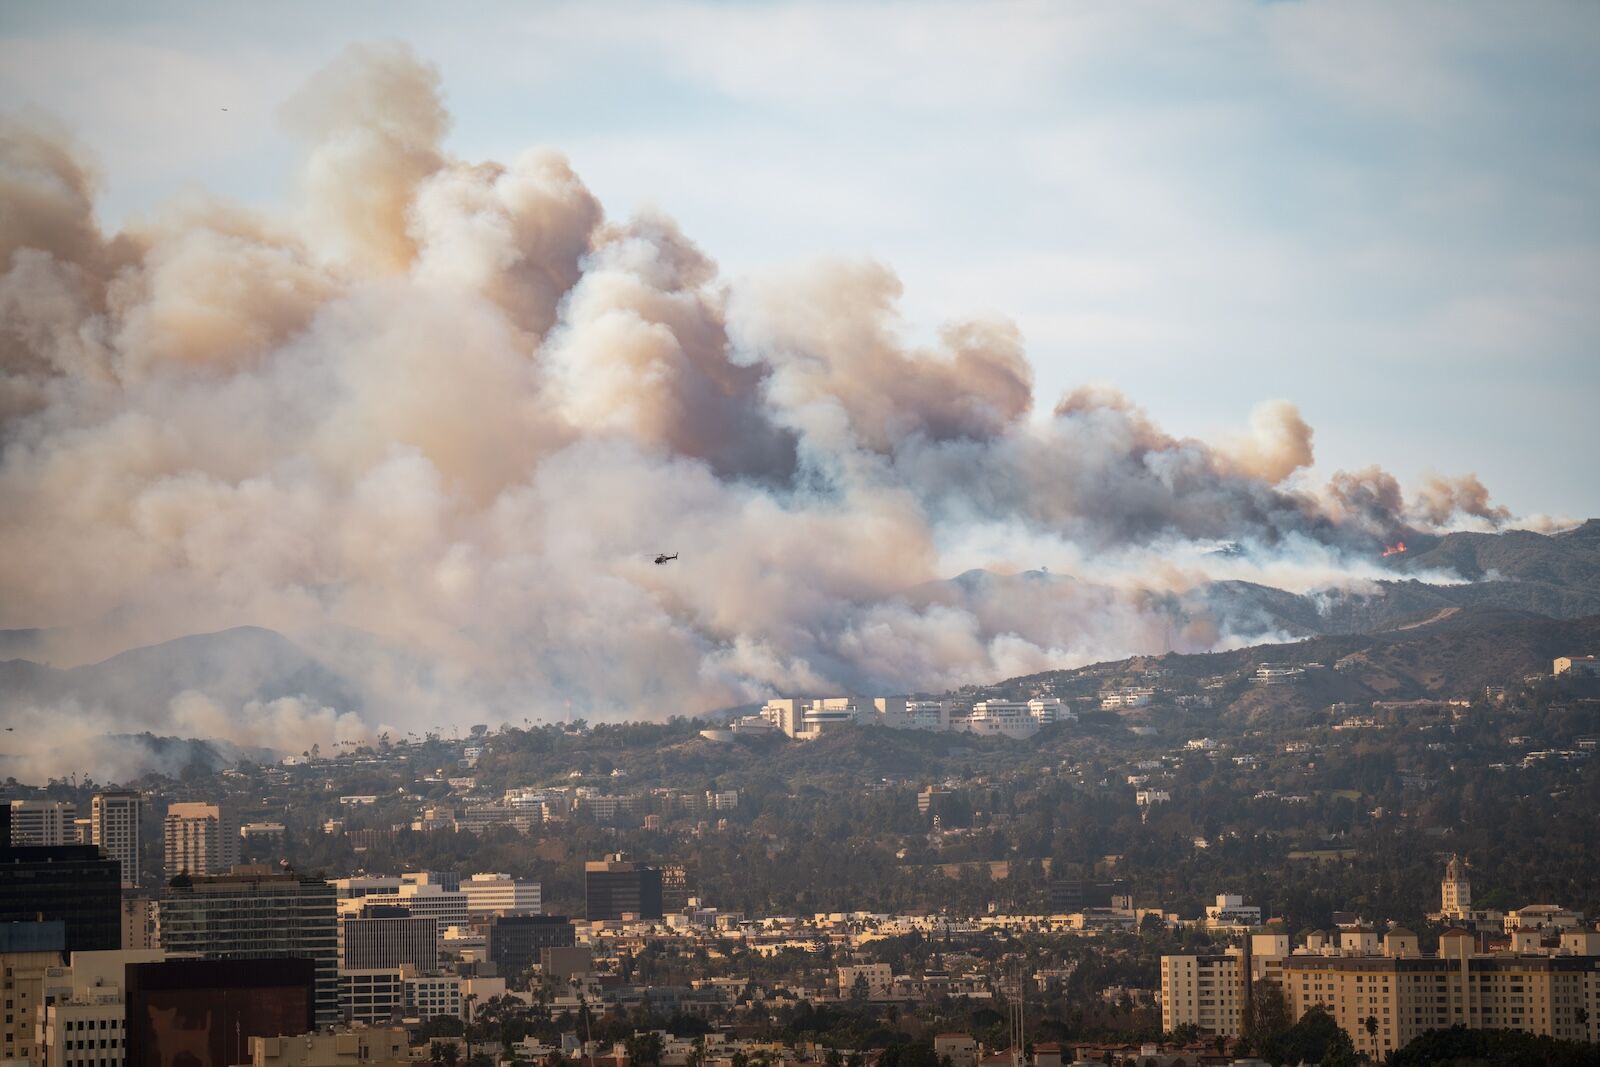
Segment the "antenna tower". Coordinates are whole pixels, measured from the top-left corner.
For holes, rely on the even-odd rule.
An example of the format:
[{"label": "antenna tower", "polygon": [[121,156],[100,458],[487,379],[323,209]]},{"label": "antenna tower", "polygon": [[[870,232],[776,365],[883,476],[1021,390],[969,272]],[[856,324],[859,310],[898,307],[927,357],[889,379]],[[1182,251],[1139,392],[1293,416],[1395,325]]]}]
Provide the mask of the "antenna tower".
[{"label": "antenna tower", "polygon": [[1025,964],[1019,964],[1014,973],[1015,994],[1010,1005],[1010,1038],[1012,1067],[1025,1067],[1025,1023],[1026,969]]}]

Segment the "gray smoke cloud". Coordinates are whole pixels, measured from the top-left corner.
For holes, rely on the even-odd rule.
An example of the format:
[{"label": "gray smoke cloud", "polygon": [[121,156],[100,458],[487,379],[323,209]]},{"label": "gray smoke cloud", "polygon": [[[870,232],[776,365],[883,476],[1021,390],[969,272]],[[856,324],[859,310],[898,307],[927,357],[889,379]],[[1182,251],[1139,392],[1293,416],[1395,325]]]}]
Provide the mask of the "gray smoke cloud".
[{"label": "gray smoke cloud", "polygon": [[[1356,562],[1399,529],[1508,522],[1475,478],[1429,482],[1408,505],[1393,477],[1375,468],[1304,486],[1314,434],[1290,403],[1269,399],[1240,434],[1214,444],[1169,436],[1121,394],[1081,388],[1039,420],[1022,337],[1008,321],[955,320],[927,347],[906,342],[895,273],[877,262],[824,262],[734,283],[667,217],[610,218],[560,153],[536,148],[505,164],[452,159],[436,71],[400,46],[351,48],[285,104],[284,120],[304,144],[292,210],[277,218],[216,201],[184,202],[113,235],[94,223],[94,177],[63,132],[11,116],[0,133],[0,627],[52,627],[40,654],[67,665],[183,634],[251,624],[283,632],[361,687],[356,711],[298,703],[218,706],[202,693],[164,707],[87,709],[85,727],[187,728],[296,751],[329,734],[559,714],[667,716],[795,690],[929,689],[1161,647],[1210,648],[1241,639],[1223,619],[1197,618],[1175,633],[1157,603],[1217,577],[1269,578],[1288,589],[1376,578]],[[1069,581],[986,591],[939,583],[964,565],[1019,570],[1044,560]],[[1258,548],[1255,564],[1214,556],[1218,540]],[[683,552],[668,568],[650,562],[659,549]]]}]

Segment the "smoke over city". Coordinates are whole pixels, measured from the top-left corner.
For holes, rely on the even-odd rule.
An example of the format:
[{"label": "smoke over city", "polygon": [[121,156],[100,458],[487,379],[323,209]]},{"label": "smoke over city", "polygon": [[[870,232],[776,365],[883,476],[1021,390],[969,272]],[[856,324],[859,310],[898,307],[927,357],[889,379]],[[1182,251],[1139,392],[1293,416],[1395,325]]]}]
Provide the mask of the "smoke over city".
[{"label": "smoke over city", "polygon": [[[449,125],[435,71],[400,47],[352,48],[285,103],[283,118],[304,146],[290,210],[277,216],[196,197],[112,234],[95,223],[95,179],[69,134],[32,120],[5,119],[0,138],[0,627],[38,629],[29,657],[68,667],[175,637],[251,624],[280,633],[356,688],[348,708],[191,692],[163,707],[133,702],[75,709],[72,720],[96,732],[173,731],[296,750],[316,741],[477,721],[692,714],[781,692],[926,691],[1137,652],[1218,648],[1273,636],[1184,596],[1210,581],[1238,577],[1298,592],[1371,583],[1383,544],[1414,531],[1502,527],[1513,519],[1473,476],[1433,480],[1409,493],[1377,466],[1308,484],[1315,434],[1291,403],[1267,397],[1237,434],[1211,443],[1168,435],[1121,392],[1089,385],[1061,398],[1035,397],[1024,337],[1006,320],[953,319],[926,346],[909,342],[891,267],[845,259],[732,282],[669,217],[611,218],[558,151],[534,148],[506,163],[455,160],[441,146]],[[972,568],[1007,574],[1044,567],[1052,580],[1004,586],[947,581]],[[64,718],[44,702],[21,713],[34,723]]]}]

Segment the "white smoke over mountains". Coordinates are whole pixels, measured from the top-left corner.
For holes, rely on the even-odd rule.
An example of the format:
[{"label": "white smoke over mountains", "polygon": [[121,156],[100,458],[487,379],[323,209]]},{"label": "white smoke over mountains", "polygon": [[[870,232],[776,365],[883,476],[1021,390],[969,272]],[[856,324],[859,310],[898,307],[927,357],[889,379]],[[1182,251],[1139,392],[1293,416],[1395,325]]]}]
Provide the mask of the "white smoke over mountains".
[{"label": "white smoke over mountains", "polygon": [[[51,627],[42,651],[56,664],[83,663],[141,644],[249,623],[281,632],[359,686],[359,723],[326,708],[210,705],[193,693],[180,706],[100,708],[122,730],[196,723],[234,738],[297,748],[319,730],[556,715],[665,717],[792,690],[930,689],[1158,647],[1206,648],[1244,639],[1227,618],[1191,616],[1178,631],[1151,603],[1223,576],[1302,590],[1377,578],[1373,550],[1411,528],[1496,527],[1510,520],[1474,478],[1429,483],[1408,503],[1394,479],[1376,468],[1306,487],[1313,433],[1290,403],[1267,401],[1238,436],[1213,444],[1168,436],[1118,392],[1081,388],[1037,420],[1023,337],[1006,321],[954,320],[928,348],[905,342],[896,275],[876,262],[827,262],[733,285],[667,217],[612,220],[559,153],[534,149],[507,163],[454,160],[440,146],[448,125],[434,70],[400,47],[349,50],[285,105],[285,120],[305,144],[293,212],[277,218],[216,201],[186,202],[115,235],[96,227],[93,178],[63,133],[9,118],[0,135],[0,627]],[[1044,564],[1074,580],[1022,598],[973,595],[936,583],[972,566],[1008,571]],[[1224,540],[1248,547],[1245,557],[1208,551]],[[651,564],[659,550],[683,553],[670,567]]]}]

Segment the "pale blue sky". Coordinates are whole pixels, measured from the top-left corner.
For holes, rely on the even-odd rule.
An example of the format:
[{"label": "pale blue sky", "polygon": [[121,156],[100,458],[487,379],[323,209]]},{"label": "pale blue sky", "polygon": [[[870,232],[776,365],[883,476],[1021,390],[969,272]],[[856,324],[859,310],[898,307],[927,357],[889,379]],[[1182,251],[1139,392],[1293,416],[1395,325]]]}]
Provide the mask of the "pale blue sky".
[{"label": "pale blue sky", "polygon": [[910,330],[928,334],[944,317],[991,311],[1016,319],[1027,337],[1043,412],[1070,386],[1096,380],[1118,385],[1174,432],[1207,436],[1241,429],[1257,400],[1291,399],[1316,429],[1317,474],[1380,462],[1410,484],[1426,472],[1476,472],[1517,513],[1600,515],[1600,418],[1600,3],[1211,3],[1120,0],[1105,3],[177,4],[9,4],[0,9],[0,99],[51,113],[76,132],[102,171],[102,217],[111,226],[198,187],[268,206],[288,196],[295,149],[277,123],[277,105],[348,42],[400,38],[439,66],[454,125],[447,147],[464,158],[508,158],[531,144],[562,148],[614,215],[654,206],[674,215],[731,277],[815,255],[875,256],[900,272]]}]

